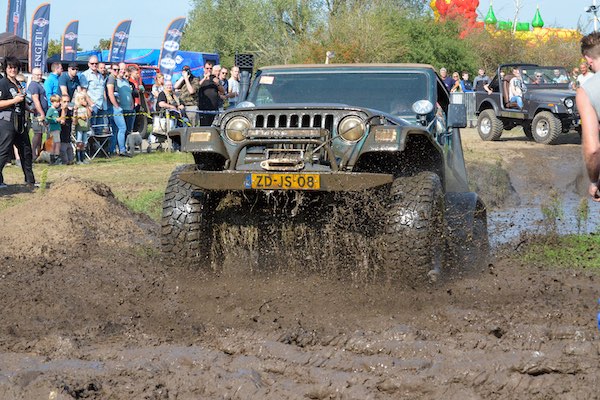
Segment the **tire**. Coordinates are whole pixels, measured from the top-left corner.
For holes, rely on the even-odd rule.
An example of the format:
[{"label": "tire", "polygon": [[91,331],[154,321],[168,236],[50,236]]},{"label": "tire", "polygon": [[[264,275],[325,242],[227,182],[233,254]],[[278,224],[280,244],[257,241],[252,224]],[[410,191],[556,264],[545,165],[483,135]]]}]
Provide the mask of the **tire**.
[{"label": "tire", "polygon": [[530,140],[533,140],[532,125],[530,124],[524,124],[526,125],[522,125],[522,128],[526,137]]},{"label": "tire", "polygon": [[195,186],[183,181],[179,177],[180,173],[194,170],[196,165],[185,165],[176,168],[172,173],[168,182],[163,203],[163,211],[161,223],[161,246],[163,253],[170,254],[187,260],[210,260],[210,253],[212,241],[212,216],[214,208],[210,192],[197,191]]},{"label": "tire", "polygon": [[486,109],[480,113],[477,123],[477,129],[480,136],[482,140],[487,141],[494,141],[499,140],[503,132],[504,128],[503,122],[499,119],[496,116],[493,109]]},{"label": "tire", "polygon": [[532,123],[532,132],[533,138],[537,143],[546,144],[555,144],[557,141],[562,131],[562,122],[550,112],[546,111],[542,111],[535,116]]},{"label": "tire", "polygon": [[386,213],[384,231],[384,253],[383,257],[385,270],[390,280],[405,282],[411,286],[416,286],[437,280],[444,260],[445,247],[444,202],[442,187],[439,176],[431,172],[423,172],[411,177],[399,177],[394,180],[390,189],[388,209]]}]

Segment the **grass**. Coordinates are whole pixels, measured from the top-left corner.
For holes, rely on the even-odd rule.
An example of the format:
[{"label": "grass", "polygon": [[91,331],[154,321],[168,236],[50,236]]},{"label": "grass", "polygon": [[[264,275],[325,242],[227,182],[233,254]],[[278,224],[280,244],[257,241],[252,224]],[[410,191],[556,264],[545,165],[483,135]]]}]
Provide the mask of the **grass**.
[{"label": "grass", "polygon": [[586,268],[600,270],[600,236],[595,234],[588,235],[570,235],[557,237],[548,242],[531,244],[526,250],[524,256],[524,261],[558,267],[588,269]]},{"label": "grass", "polygon": [[[194,162],[192,155],[187,153],[169,153],[155,152],[150,154],[138,154],[131,158],[114,157],[109,159],[97,158],[87,165],[55,166],[50,167],[46,164],[34,164],[34,173],[38,182],[44,187],[51,189],[52,183],[70,176],[103,183],[109,186],[117,198],[133,210],[145,214],[158,221],[162,212],[162,198],[168,178],[176,165]],[[12,167],[5,167],[3,171],[6,183],[11,184],[20,184],[24,178],[20,168]],[[27,193],[19,193],[6,198],[0,197],[0,212],[26,200]],[[40,188],[35,194],[43,194],[44,189]]]}]

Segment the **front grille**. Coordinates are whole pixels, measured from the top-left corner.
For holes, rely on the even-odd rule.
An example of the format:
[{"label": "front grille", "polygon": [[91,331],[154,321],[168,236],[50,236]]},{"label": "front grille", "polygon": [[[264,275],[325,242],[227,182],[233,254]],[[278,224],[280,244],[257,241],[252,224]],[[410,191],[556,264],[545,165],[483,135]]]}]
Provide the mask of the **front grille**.
[{"label": "front grille", "polygon": [[311,114],[301,113],[266,113],[264,114],[256,114],[253,122],[254,128],[321,128],[326,129],[330,132],[334,129],[335,119],[333,114],[309,113]]}]

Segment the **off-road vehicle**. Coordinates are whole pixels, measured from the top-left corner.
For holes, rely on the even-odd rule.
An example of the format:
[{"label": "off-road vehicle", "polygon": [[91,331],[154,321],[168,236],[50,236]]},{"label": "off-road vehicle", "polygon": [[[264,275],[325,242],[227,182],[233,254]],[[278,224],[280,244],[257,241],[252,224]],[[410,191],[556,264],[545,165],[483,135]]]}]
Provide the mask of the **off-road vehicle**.
[{"label": "off-road vehicle", "polygon": [[488,249],[486,207],[476,194],[469,191],[459,128],[466,126],[465,105],[450,104],[448,93],[432,66],[417,64],[351,64],[347,65],[292,65],[265,67],[256,73],[244,102],[218,116],[212,126],[178,128],[169,133],[180,137],[182,151],[193,153],[195,164],[178,167],[170,177],[164,199],[162,225],[162,250],[166,252],[189,258],[206,259],[214,236],[211,232],[211,223],[220,199],[228,193],[240,193],[251,198],[251,206],[237,209],[241,223],[259,211],[262,198],[277,196],[285,197],[294,192],[313,197],[316,201],[304,202],[310,210],[320,209],[318,204],[355,192],[372,193],[367,206],[377,204],[382,212],[376,217],[383,245],[381,258],[386,269],[399,278],[421,280],[437,277],[443,270],[451,239],[478,249]]},{"label": "off-road vehicle", "polygon": [[[498,67],[496,76],[492,80],[489,86],[493,91],[490,95],[485,91],[477,91],[476,96],[476,107],[478,118],[477,126],[480,137],[486,141],[498,140],[504,131],[518,126],[522,127],[527,137],[543,144],[556,144],[561,133],[565,133],[579,128],[580,120],[575,101],[575,92],[570,87],[568,75],[564,67],[542,66],[534,64],[503,64]],[[518,69],[524,85],[523,104],[521,109],[516,102],[510,100],[509,91],[510,81],[514,77],[513,69]]]}]

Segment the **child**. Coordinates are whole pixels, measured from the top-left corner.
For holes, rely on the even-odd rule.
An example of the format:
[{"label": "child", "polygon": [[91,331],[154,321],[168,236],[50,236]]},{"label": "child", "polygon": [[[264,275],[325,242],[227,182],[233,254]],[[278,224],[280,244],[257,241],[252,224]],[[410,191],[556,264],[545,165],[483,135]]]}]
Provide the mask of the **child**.
[{"label": "child", "polygon": [[92,113],[91,109],[88,104],[86,96],[82,93],[76,93],[74,99],[75,106],[73,112],[76,136],[77,159],[77,163],[80,164],[88,162],[86,158],[85,149],[87,145],[88,137],[88,133],[90,129],[89,121],[91,117]]},{"label": "child", "polygon": [[60,135],[61,159],[63,163],[70,165],[74,164],[74,158],[71,137],[73,122],[72,124],[73,110],[69,107],[70,101],[69,95],[62,95],[61,102],[61,118],[60,116],[61,130]]},{"label": "child", "polygon": [[52,138],[53,146],[50,158],[50,165],[57,165],[61,164],[60,154],[61,142],[60,138],[61,126],[61,118],[60,116],[61,98],[58,94],[53,94],[50,99],[51,106],[46,114],[46,120],[49,125],[48,128],[49,136]]}]

